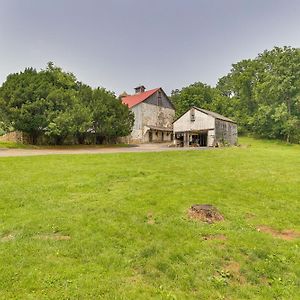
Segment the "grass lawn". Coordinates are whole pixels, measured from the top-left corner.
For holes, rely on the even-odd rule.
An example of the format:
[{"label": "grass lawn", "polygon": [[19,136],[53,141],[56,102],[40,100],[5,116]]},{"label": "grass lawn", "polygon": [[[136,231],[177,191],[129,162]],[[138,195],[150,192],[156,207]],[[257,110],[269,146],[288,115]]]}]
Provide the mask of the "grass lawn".
[{"label": "grass lawn", "polygon": [[[300,299],[300,238],[286,240],[258,230],[258,226],[267,226],[277,231],[288,230],[300,231],[300,147],[244,138],[240,143],[252,146],[204,151],[175,151],[156,153],[132,153],[97,155],[60,155],[8,158],[0,158],[0,299]],[[213,225],[189,219],[186,211],[194,203],[207,203],[215,205],[224,216],[225,220]]]},{"label": "grass lawn", "polygon": [[27,148],[29,149],[34,147],[35,146],[22,144],[20,143],[10,142],[6,142],[0,141],[0,150],[1,148],[4,149],[27,149]]}]

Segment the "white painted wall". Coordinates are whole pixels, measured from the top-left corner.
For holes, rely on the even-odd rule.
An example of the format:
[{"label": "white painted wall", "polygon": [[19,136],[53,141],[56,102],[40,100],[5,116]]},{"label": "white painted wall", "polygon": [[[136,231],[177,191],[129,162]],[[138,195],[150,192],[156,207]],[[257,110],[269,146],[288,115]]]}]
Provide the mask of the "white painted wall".
[{"label": "white painted wall", "polygon": [[195,109],[195,121],[191,121],[190,116],[190,111],[187,112],[177,120],[173,123],[173,127],[174,133],[176,132],[191,131],[196,130],[194,131],[203,130],[214,129],[215,127],[215,118],[202,112]]}]

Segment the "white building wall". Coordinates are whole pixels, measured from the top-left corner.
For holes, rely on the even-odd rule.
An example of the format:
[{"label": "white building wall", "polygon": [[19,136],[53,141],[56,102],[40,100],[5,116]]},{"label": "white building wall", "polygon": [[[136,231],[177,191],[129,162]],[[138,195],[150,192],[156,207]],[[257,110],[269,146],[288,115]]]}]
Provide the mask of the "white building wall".
[{"label": "white building wall", "polygon": [[211,130],[209,130],[208,133],[207,145],[210,147],[213,147],[215,144],[215,130],[213,129]]},{"label": "white building wall", "polygon": [[193,130],[197,131],[202,130],[210,130],[215,128],[215,120],[216,119],[211,116],[201,112],[195,109],[194,111],[195,113],[195,121],[191,121],[190,112],[190,111],[187,112],[177,120],[173,123],[174,132],[193,131]]},{"label": "white building wall", "polygon": [[131,134],[129,138],[132,142],[139,142],[142,138],[143,134],[142,117],[142,110],[140,105],[137,105],[133,107],[132,106],[131,110],[134,114],[134,123],[133,128]]}]

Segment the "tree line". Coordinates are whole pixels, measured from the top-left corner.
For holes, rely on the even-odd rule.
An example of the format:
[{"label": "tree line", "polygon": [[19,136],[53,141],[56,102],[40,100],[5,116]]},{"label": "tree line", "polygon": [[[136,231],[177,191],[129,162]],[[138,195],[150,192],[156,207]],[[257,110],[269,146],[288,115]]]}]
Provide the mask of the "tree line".
[{"label": "tree line", "polygon": [[77,80],[73,73],[65,72],[59,67],[50,62],[44,70],[38,71],[32,68],[27,68],[22,72],[9,75],[6,80],[0,88],[0,126],[2,131],[18,130],[28,134],[32,143],[62,144],[66,142],[71,143],[95,143],[99,144],[116,142],[117,138],[128,135],[131,131],[133,125],[134,119],[133,113],[116,97],[114,93],[102,88],[93,89],[89,86]]},{"label": "tree line", "polygon": [[[76,80],[75,75],[66,72],[52,63],[48,63],[47,68],[38,72],[31,67],[22,72],[9,75],[6,80],[0,88],[0,132],[12,130],[18,130],[27,133],[31,138],[32,144],[40,140],[46,143],[61,144],[67,141],[74,143],[100,143],[115,142],[119,137],[128,135],[131,131],[134,121],[134,115],[112,92],[102,88],[93,89],[89,86]],[[226,75],[218,80],[217,86],[213,87],[201,82],[197,82],[181,89],[172,90],[171,99],[176,108],[176,116],[181,115],[193,105],[220,113],[237,121],[240,133],[250,133],[260,137],[281,139],[290,142],[300,143],[300,49],[288,47],[276,47],[271,50],[266,50],[253,59],[246,59],[232,65],[231,71]]]},{"label": "tree line", "polygon": [[172,91],[171,98],[176,107],[176,114],[179,115],[186,111],[190,106],[194,105],[223,114],[237,121],[240,133],[250,133],[257,136],[265,138],[273,138],[285,140],[288,142],[300,143],[300,49],[288,47],[276,47],[271,50],[267,50],[260,54],[255,59],[246,59],[232,65],[231,71],[225,76],[219,79],[215,88],[200,82],[197,82],[180,90],[176,90]]}]

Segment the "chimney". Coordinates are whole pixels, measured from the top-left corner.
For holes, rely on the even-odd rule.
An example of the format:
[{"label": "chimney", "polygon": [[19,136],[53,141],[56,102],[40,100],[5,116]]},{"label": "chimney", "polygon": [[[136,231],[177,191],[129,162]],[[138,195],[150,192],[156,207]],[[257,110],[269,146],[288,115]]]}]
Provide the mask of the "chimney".
[{"label": "chimney", "polygon": [[145,92],[145,88],[146,90],[145,86],[142,85],[135,88],[135,94],[137,94]]}]

